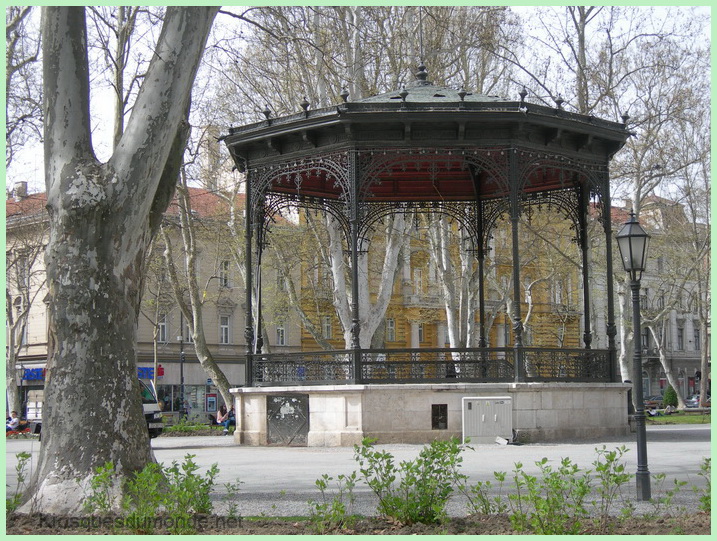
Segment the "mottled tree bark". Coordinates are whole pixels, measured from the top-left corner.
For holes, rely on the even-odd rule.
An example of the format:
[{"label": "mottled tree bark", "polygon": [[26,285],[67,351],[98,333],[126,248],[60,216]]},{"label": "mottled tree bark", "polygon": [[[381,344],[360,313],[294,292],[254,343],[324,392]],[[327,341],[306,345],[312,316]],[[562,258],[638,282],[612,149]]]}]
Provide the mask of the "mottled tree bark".
[{"label": "mottled tree bark", "polygon": [[136,333],[145,257],[161,216],[171,198],[188,132],[187,119],[191,89],[216,9],[212,8],[169,8],[150,68],[124,133],[108,163],[98,163],[93,152],[90,133],[88,63],[84,8],[48,7],[43,9],[44,106],[45,122],[45,170],[50,220],[50,237],[46,253],[46,268],[51,299],[49,314],[54,347],[48,358],[43,420],[43,442],[28,501],[22,510],[68,515],[80,511],[84,491],[96,467],[110,461],[117,467],[116,495],[123,477],[144,467],[152,457],[142,410],[136,368]]}]

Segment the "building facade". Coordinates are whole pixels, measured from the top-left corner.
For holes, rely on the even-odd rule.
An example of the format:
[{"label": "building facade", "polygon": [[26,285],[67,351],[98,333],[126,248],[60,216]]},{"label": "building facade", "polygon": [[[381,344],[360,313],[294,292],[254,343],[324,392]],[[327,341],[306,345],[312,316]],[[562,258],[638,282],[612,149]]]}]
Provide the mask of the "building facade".
[{"label": "building facade", "polygon": [[[137,335],[137,364],[139,377],[154,380],[167,422],[176,421],[185,410],[190,419],[203,422],[215,413],[224,400],[198,361],[190,325],[179,308],[163,256],[167,240],[171,244],[183,295],[188,299],[186,274],[182,270],[186,256],[177,222],[177,206],[175,201],[167,212],[167,238],[157,237],[148,262]],[[45,369],[50,341],[48,314],[49,297],[44,272],[44,249],[48,236],[44,194],[28,194],[21,182],[6,203],[6,244],[7,296],[10,302],[6,317],[7,387],[14,383],[19,389],[20,408],[28,418],[41,417],[44,392]],[[202,289],[203,328],[209,350],[232,387],[243,386],[245,379],[244,315],[240,308],[244,301],[244,284],[233,258],[226,230],[225,201],[214,192],[191,187],[192,213],[199,236],[196,281]],[[268,339],[274,349],[290,351],[299,349],[300,329],[294,318],[289,313],[280,326],[273,322],[266,331],[268,335],[282,340]]]}]

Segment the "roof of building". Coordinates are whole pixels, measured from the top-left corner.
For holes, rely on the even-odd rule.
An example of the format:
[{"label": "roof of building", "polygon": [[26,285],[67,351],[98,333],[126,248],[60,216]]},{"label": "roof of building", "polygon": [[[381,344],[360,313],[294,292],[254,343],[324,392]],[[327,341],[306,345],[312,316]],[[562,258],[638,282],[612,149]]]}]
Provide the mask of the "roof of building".
[{"label": "roof of building", "polygon": [[[201,188],[189,187],[192,209],[199,217],[211,217],[226,214],[227,210],[226,198],[220,196],[217,191]],[[46,212],[47,197],[45,193],[37,193],[19,197],[11,197],[6,200],[6,219],[35,216]],[[176,194],[165,213],[177,215],[179,211]],[[237,194],[237,201],[241,207],[244,203],[244,194]]]}]

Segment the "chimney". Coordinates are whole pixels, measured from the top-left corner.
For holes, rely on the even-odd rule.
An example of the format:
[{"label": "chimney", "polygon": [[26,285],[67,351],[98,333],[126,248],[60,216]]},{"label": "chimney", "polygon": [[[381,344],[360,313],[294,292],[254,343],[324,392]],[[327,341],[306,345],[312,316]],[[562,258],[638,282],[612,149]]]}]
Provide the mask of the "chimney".
[{"label": "chimney", "polygon": [[28,183],[25,181],[19,181],[15,182],[15,186],[13,191],[15,200],[18,201],[25,199],[28,195]]}]

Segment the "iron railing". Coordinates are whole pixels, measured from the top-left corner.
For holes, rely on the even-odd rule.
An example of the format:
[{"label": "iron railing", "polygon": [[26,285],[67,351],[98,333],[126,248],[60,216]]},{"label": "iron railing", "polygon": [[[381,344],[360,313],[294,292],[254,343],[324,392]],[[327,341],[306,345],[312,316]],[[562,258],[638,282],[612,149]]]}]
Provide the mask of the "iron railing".
[{"label": "iron railing", "polygon": [[[253,355],[251,359],[252,375],[252,386],[318,385],[362,383],[447,383],[464,382],[468,383],[525,381],[610,382],[610,355],[608,350],[597,350],[550,348],[508,348],[375,349],[322,351]],[[518,377],[515,372],[516,356],[521,362]]]}]

